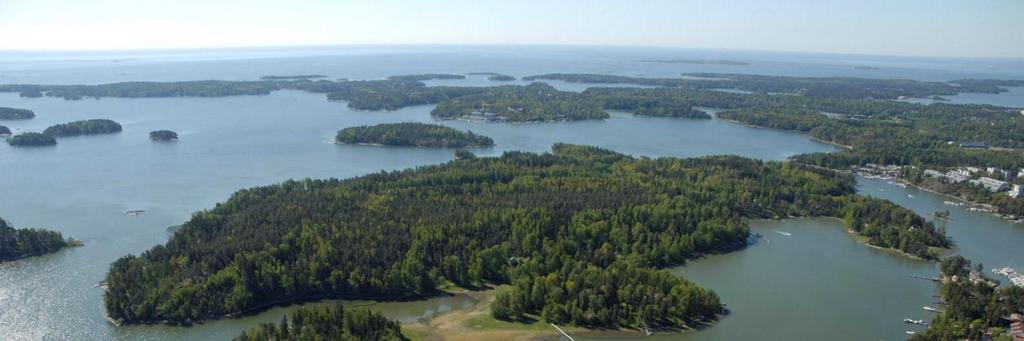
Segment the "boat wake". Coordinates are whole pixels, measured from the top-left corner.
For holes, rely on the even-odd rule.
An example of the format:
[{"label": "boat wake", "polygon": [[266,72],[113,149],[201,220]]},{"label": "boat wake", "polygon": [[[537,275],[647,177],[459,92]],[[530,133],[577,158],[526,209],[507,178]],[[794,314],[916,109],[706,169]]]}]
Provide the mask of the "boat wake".
[{"label": "boat wake", "polygon": [[777,230],[772,230],[775,232],[782,235],[787,236],[792,236],[792,234],[791,233]]}]

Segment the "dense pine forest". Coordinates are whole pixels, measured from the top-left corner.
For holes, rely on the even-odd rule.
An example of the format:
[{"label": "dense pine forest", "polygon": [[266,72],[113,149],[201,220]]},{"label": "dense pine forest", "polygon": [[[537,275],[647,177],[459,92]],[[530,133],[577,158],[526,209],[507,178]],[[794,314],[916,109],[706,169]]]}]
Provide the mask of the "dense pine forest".
[{"label": "dense pine forest", "polygon": [[239,191],[215,208],[197,213],[167,242],[137,256],[126,256],[114,262],[107,276],[106,309],[111,317],[125,323],[159,322],[184,323],[266,308],[271,304],[327,298],[410,299],[432,296],[444,282],[469,287],[512,282],[514,289],[504,299],[510,310],[494,313],[509,320],[529,313],[554,321],[590,326],[640,328],[712,320],[722,307],[715,293],[658,269],[679,264],[698,255],[743,247],[749,234],[746,219],[825,215],[845,218],[851,230],[868,237],[870,243],[929,258],[935,255],[929,248],[950,246],[948,241],[931,223],[890,202],[855,195],[853,177],[785,162],[764,162],[728,156],[687,159],[665,158],[635,158],[587,146],[556,145],[550,154],[508,152],[498,158],[467,158],[444,164],[346,179],[289,181],[282,184]]},{"label": "dense pine forest", "polygon": [[915,341],[939,340],[1013,340],[1012,336],[1007,333],[1010,321],[1004,319],[1015,313],[1024,312],[1024,287],[1009,285],[997,287],[995,281],[985,275],[983,266],[979,264],[972,267],[971,262],[960,256],[953,256],[942,260],[941,271],[940,298],[945,303],[944,309],[931,323],[927,330],[910,338]]},{"label": "dense pine forest", "polygon": [[65,137],[83,135],[89,135],[115,133],[122,131],[121,125],[114,121],[106,119],[91,119],[89,120],[83,120],[60,124],[48,127],[43,131],[43,135],[54,137]]},{"label": "dense pine forest", "polygon": [[0,262],[15,260],[27,257],[41,255],[55,252],[63,248],[73,246],[79,245],[79,243],[73,240],[64,238],[60,232],[52,231],[41,229],[27,228],[17,229],[10,225],[0,217]]},{"label": "dense pine forest", "polygon": [[350,127],[338,131],[335,139],[337,143],[357,144],[376,144],[392,146],[445,147],[457,148],[462,147],[480,147],[493,146],[494,142],[491,138],[470,132],[465,132],[452,128],[436,124],[414,123],[409,122],[405,123],[392,123],[367,126]]},{"label": "dense pine forest", "polygon": [[350,341],[397,341],[408,340],[401,332],[399,323],[388,319],[378,313],[367,310],[348,310],[338,304],[335,308],[319,307],[308,307],[297,310],[289,317],[283,317],[279,324],[265,323],[251,329],[234,338],[235,341],[264,341],[315,340]]}]

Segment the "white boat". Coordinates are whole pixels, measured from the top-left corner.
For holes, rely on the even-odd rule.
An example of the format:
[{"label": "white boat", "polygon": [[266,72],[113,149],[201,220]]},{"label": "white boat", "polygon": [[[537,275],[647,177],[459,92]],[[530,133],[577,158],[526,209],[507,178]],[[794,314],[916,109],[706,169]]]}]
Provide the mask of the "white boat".
[{"label": "white boat", "polygon": [[914,335],[917,333],[913,331],[906,331],[906,334],[909,335]]},{"label": "white boat", "polygon": [[939,310],[935,308],[926,306],[924,306],[923,309],[927,311],[935,312],[939,312]]}]

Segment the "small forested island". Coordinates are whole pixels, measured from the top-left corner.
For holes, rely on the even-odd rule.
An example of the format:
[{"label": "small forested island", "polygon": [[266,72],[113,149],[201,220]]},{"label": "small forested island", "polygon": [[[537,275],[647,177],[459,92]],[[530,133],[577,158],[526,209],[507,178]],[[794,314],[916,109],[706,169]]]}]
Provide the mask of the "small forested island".
[{"label": "small forested island", "polygon": [[869,71],[878,71],[882,69],[878,67],[868,66],[854,66],[854,69],[858,70]]},{"label": "small forested island", "polygon": [[0,135],[4,136],[8,136],[12,134],[11,130],[7,127],[2,125],[0,125]]},{"label": "small forested island", "polygon": [[178,135],[176,132],[169,130],[158,130],[149,132],[149,138],[154,141],[174,141],[178,139]]},{"label": "small forested island", "polygon": [[513,81],[517,79],[512,76],[498,73],[490,72],[473,72],[467,74],[472,75],[488,76],[487,80],[494,81],[498,81],[502,82],[507,81]]},{"label": "small forested island", "polygon": [[400,75],[392,76],[387,77],[388,80],[405,81],[416,81],[439,80],[464,79],[467,77],[463,75],[453,74],[438,74],[430,73],[428,74]]},{"label": "small forested island", "polygon": [[52,146],[57,144],[56,138],[35,132],[26,132],[14,136],[7,139],[7,143],[12,146]]},{"label": "small forested island", "polygon": [[0,120],[17,120],[30,119],[36,116],[33,111],[26,109],[22,109],[6,107],[0,107]]},{"label": "small forested island", "polygon": [[280,323],[263,323],[235,337],[234,341],[283,341],[296,340],[381,341],[398,341],[409,340],[402,334],[400,324],[383,316],[379,313],[368,310],[358,310],[346,309],[339,304],[333,308],[321,307],[309,307],[301,308],[292,313],[291,317],[283,317]]},{"label": "small forested island", "polygon": [[610,116],[595,102],[577,93],[557,90],[549,85],[542,83],[533,83],[526,86],[508,86],[490,87],[480,93],[462,96],[442,101],[431,112],[432,116],[443,119],[468,119],[494,121],[521,122],[565,121],[595,119],[605,119]]},{"label": "small forested island", "polygon": [[122,128],[121,125],[114,121],[106,119],[89,119],[60,124],[46,128],[43,132],[44,135],[52,137],[65,137],[83,135],[105,134],[121,132]]},{"label": "small forested island", "polygon": [[266,80],[309,80],[313,79],[326,78],[326,75],[316,74],[307,74],[303,75],[273,75],[263,76],[259,79]]},{"label": "small forested island", "polygon": [[27,228],[17,229],[10,225],[2,218],[0,218],[0,262],[16,260],[23,258],[56,252],[63,248],[68,247],[80,246],[81,242],[69,238],[65,239],[60,232],[41,229]]},{"label": "small forested island", "polygon": [[435,295],[446,282],[469,288],[493,284],[511,284],[511,290],[498,298],[509,305],[492,304],[494,316],[515,321],[529,314],[553,323],[612,328],[644,328],[694,326],[714,319],[724,309],[717,295],[663,269],[707,253],[730,251],[745,246],[749,233],[747,219],[826,215],[843,218],[849,229],[871,244],[933,259],[936,248],[950,246],[947,237],[923,218],[888,201],[856,195],[853,176],[789,162],[765,162],[730,156],[694,158],[636,158],[593,147],[557,144],[550,153],[507,152],[500,157],[468,158],[443,164],[345,179],[291,181],[237,192],[226,202],[195,214],[166,244],[115,261],[106,277],[108,287],[103,301],[109,316],[120,323],[187,323],[265,309],[275,304],[328,298],[413,299]]},{"label": "small forested island", "polygon": [[494,145],[493,140],[489,137],[478,135],[472,132],[465,132],[452,128],[436,124],[414,123],[389,123],[370,126],[349,127],[338,131],[335,139],[337,143],[354,144],[374,144],[390,146],[444,147],[485,147]]},{"label": "small forested island", "polygon": [[979,264],[972,267],[970,261],[956,254],[943,260],[941,265],[940,292],[941,301],[945,303],[942,310],[936,318],[932,320],[927,330],[909,337],[911,341],[943,340],[1013,340],[1008,319],[1017,315],[1018,320],[1024,312],[1024,287],[1012,284],[996,287],[997,281],[985,275],[983,266]]},{"label": "small forested island", "polygon": [[665,60],[643,60],[640,62],[651,63],[674,64],[689,64],[712,65],[720,65],[743,66],[749,65],[749,63],[740,61],[727,60],[715,59],[669,59]]}]

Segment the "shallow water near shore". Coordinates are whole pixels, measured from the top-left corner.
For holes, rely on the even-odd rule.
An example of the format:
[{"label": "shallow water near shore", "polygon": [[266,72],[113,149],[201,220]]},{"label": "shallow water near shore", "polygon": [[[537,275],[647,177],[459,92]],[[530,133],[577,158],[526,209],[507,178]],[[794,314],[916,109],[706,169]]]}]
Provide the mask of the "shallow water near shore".
[{"label": "shallow water near shore", "polygon": [[[353,111],[318,94],[281,90],[270,95],[217,98],[86,99],[72,102],[54,98],[26,99],[10,93],[0,94],[0,105],[33,109],[38,116],[33,120],[0,122],[16,132],[39,131],[52,124],[87,118],[110,118],[124,125],[123,133],[61,139],[55,148],[13,148],[0,143],[0,215],[17,227],[51,227],[86,244],[49,255],[0,264],[0,340],[69,339],[114,340],[224,340],[261,322],[275,322],[297,306],[274,308],[258,314],[189,327],[109,325],[103,317],[102,290],[93,286],[104,278],[111,262],[126,254],[137,254],[167,240],[166,227],[182,223],[194,212],[211,207],[239,189],[272,184],[289,179],[345,177],[450,161],[454,150],[331,144],[335,132],[344,127],[391,122],[434,122],[429,113],[432,106],[416,106],[390,112]],[[749,336],[761,339],[903,339],[903,330],[918,330],[901,322],[904,317],[929,318],[919,307],[929,304],[934,284],[910,278],[908,274],[935,275],[938,266],[859,245],[834,219],[798,219],[779,222],[752,221],[752,230],[768,238],[746,249],[695,261],[675,271],[698,284],[716,290],[732,313],[707,329],[656,338],[726,340]],[[93,83],[134,80],[254,79],[267,74],[323,73],[337,78],[376,79],[390,75],[426,72],[501,72],[518,76],[550,72],[590,72],[669,77],[682,72],[736,72],[793,75],[858,75],[849,57],[800,56],[730,52],[645,50],[613,51],[541,49],[531,52],[469,48],[461,52],[367,50],[360,54],[320,56],[276,54],[246,58],[165,57],[114,62],[107,59],[48,62],[16,61],[0,55],[0,83]],[[512,150],[544,152],[555,142],[590,144],[637,156],[678,157],[729,154],[778,161],[795,154],[839,150],[794,133],[748,127],[725,121],[634,117],[617,111],[605,121],[518,124],[442,121],[436,123],[491,136],[497,146],[471,150],[484,157]],[[1013,245],[1024,243],[1024,228],[985,214],[949,207],[953,218],[946,226],[964,255],[983,261],[990,269],[1006,259],[1021,267],[1024,259],[1009,259]],[[474,303],[459,295],[414,302],[346,302],[352,306],[368,306],[406,323]],[[926,79],[997,78],[992,72],[969,73],[955,64],[878,60],[885,71],[871,76]],[[938,196],[861,178],[861,192],[890,199],[926,215],[945,208]],[[636,60],[711,56],[752,62],[750,66],[638,64]],[[174,129],[181,137],[176,143],[154,143],[148,140],[149,130]],[[451,85],[492,85],[485,77],[471,77]],[[560,89],[581,91],[586,85],[555,83]],[[1024,77],[1024,68],[1013,64],[1006,74]],[[146,210],[139,216],[125,215],[129,210]]]}]

